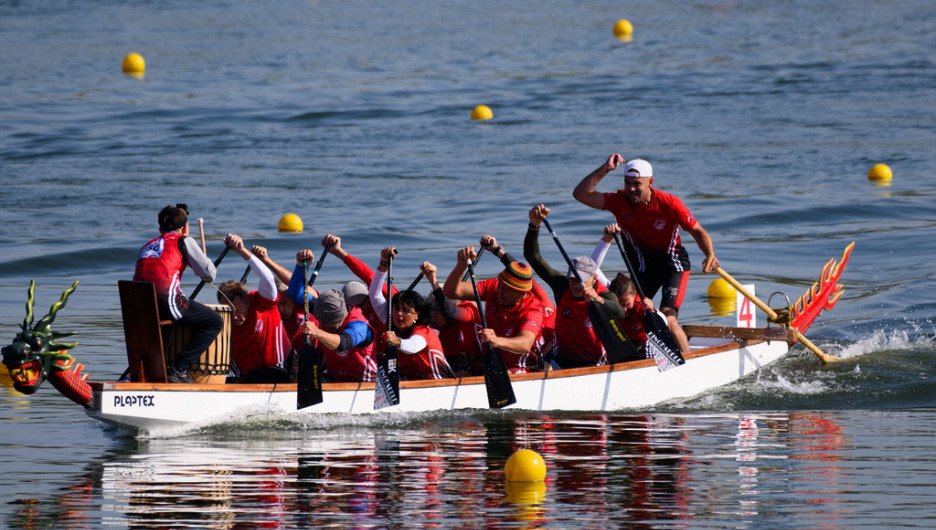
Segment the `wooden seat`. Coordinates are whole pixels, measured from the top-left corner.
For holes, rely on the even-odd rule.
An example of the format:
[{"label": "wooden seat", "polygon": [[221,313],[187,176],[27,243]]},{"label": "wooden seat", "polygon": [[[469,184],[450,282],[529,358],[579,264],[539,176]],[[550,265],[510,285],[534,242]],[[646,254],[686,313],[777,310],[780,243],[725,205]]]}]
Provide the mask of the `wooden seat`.
[{"label": "wooden seat", "polygon": [[154,283],[147,282],[120,280],[118,284],[121,308],[131,380],[135,382],[167,382],[167,373],[163,342],[162,327],[174,325],[172,320],[160,320]]}]

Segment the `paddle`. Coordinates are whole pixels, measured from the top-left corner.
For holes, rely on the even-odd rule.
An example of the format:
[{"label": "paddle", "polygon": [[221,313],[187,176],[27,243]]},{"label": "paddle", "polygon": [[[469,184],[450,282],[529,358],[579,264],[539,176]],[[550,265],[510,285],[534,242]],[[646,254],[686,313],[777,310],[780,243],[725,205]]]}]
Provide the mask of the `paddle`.
[{"label": "paddle", "polygon": [[[476,264],[479,263],[484,251],[488,249],[489,248],[485,246],[481,246],[476,256],[474,263],[474,265],[478,265]],[[462,277],[461,281],[467,281],[469,274],[467,270],[464,275]]]},{"label": "paddle", "polygon": [[[621,329],[614,315],[602,304],[590,299],[587,304],[589,316],[596,334],[605,348],[610,363],[618,363],[636,357],[636,348],[627,338]],[[579,283],[585,284],[579,274],[547,219],[543,218],[543,223],[549,232],[570,269]]]},{"label": "paddle", "polygon": [[[716,267],[715,271],[742,295],[753,303],[759,308],[772,320],[777,320],[778,316],[776,312],[752,293],[751,293],[729,274],[720,267]],[[827,364],[842,361],[842,359],[831,356],[823,352],[800,332],[794,328],[789,328],[795,332],[797,340],[815,354],[822,362]]]},{"label": "paddle", "polygon": [[[323,395],[320,371],[321,365],[321,351],[311,346],[311,340],[307,334],[305,344],[299,354],[297,377],[297,410],[323,402]],[[306,283],[306,278],[308,271],[308,261],[303,261],[303,281],[304,285],[303,300],[303,305],[305,313],[305,321],[308,322],[309,316],[309,289],[316,279],[325,259],[328,254],[328,249],[323,247],[323,251],[315,266],[310,279]]]},{"label": "paddle", "polygon": [[248,265],[245,270],[240,279],[240,283],[245,284],[248,278],[249,274],[252,268]]},{"label": "paddle", "polygon": [[421,272],[419,274],[412,282],[407,288],[406,290],[411,291],[413,291],[423,278],[425,273]]},{"label": "paddle", "polygon": [[[486,349],[482,362],[487,395],[490,408],[502,408],[516,403],[516,399],[506,367],[502,357],[490,344],[486,342]],[[474,266],[469,259],[467,263],[468,272],[480,317],[482,329],[486,329],[487,327],[483,306],[477,289],[474,271]]]},{"label": "paddle", "polygon": [[[658,310],[645,312],[643,322],[648,339],[646,346],[650,357],[654,358],[660,371],[663,371],[677,365],[685,364],[685,361],[676,342],[668,328],[666,317]],[[644,292],[638,280],[635,272],[625,252],[620,234],[614,232],[613,236],[623,260],[641,298],[645,298]]]},{"label": "paddle", "polygon": [[[377,369],[374,400],[374,410],[399,404],[400,400],[399,389],[399,374],[397,368],[397,350],[393,347],[388,345],[383,352],[378,352],[379,359]],[[392,269],[393,255],[388,253],[387,274],[387,297],[386,304],[387,308],[386,323],[388,331],[392,329]]]},{"label": "paddle", "polygon": [[199,235],[202,252],[206,252],[206,243],[204,231],[204,222],[203,218],[197,218],[197,222],[199,229]]},{"label": "paddle", "polygon": [[[189,301],[194,301],[195,297],[200,293],[206,282],[205,280],[201,280],[192,293],[189,297]],[[216,269],[220,264],[221,262],[230,250],[230,246],[225,246],[225,247],[220,254],[213,263]]]}]

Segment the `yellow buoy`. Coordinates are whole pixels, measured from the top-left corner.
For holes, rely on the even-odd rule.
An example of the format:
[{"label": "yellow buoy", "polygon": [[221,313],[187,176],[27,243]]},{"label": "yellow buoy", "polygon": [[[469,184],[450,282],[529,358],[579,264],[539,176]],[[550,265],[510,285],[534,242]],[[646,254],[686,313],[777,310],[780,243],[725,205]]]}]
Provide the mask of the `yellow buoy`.
[{"label": "yellow buoy", "polygon": [[612,31],[615,37],[623,41],[628,41],[632,39],[633,33],[633,25],[628,19],[620,19],[614,24]]},{"label": "yellow buoy", "polygon": [[471,115],[471,119],[480,121],[489,120],[493,118],[493,113],[489,106],[483,105],[478,105],[472,110]]},{"label": "yellow buoy", "polygon": [[122,63],[122,72],[130,74],[142,74],[145,70],[145,59],[139,54],[134,52],[125,56]]},{"label": "yellow buoy", "polygon": [[735,298],[723,298],[709,297],[708,302],[710,309],[710,313],[714,316],[730,316],[734,314],[737,308],[737,303]]},{"label": "yellow buoy", "polygon": [[293,213],[285,213],[280,219],[278,223],[278,228],[279,232],[302,232],[304,227],[301,218],[297,215]]},{"label": "yellow buoy", "polygon": [[527,449],[522,449],[517,451],[509,457],[505,465],[504,473],[507,481],[520,482],[544,481],[547,471],[546,465],[542,457],[537,452]]},{"label": "yellow buoy", "polygon": [[868,181],[879,182],[890,182],[894,176],[890,167],[881,163],[879,163],[872,166],[869,170],[867,175]]},{"label": "yellow buoy", "polygon": [[545,481],[536,481],[534,482],[506,482],[505,487],[506,501],[513,504],[530,505],[540,504],[544,502],[547,489]]},{"label": "yellow buoy", "polygon": [[709,298],[729,298],[734,300],[736,296],[736,291],[724,278],[717,278],[710,283],[707,290],[707,294]]}]

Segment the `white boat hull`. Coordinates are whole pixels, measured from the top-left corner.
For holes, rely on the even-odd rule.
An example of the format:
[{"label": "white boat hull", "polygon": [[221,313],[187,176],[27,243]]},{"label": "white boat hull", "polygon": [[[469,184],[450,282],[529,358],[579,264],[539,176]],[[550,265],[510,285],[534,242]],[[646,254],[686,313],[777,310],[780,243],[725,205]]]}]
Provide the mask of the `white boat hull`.
[{"label": "white boat hull", "polygon": [[[254,412],[289,414],[383,414],[489,408],[483,377],[471,377],[455,380],[401,381],[400,404],[374,411],[374,383],[328,383],[324,385],[324,402],[296,411],[296,385],[219,385],[92,382],[93,402],[87,413],[95,419],[142,432],[222,422],[229,418],[246,416]],[[678,398],[687,398],[733,382],[778,360],[788,352],[788,343],[782,340],[726,342],[726,339],[701,339],[721,345],[703,347],[694,339],[694,350],[686,356],[686,364],[661,373],[651,360],[604,366],[511,376],[517,403],[508,408],[536,411],[605,411],[646,408]]]}]

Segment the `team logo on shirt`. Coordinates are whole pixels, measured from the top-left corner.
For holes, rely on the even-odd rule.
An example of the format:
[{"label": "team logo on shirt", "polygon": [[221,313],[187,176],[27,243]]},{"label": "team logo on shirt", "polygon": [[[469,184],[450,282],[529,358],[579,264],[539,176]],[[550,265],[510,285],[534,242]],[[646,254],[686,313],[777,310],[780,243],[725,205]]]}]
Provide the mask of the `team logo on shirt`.
[{"label": "team logo on shirt", "polygon": [[159,238],[147,245],[142,248],[139,257],[140,259],[149,258],[158,258],[162,255],[164,248],[164,240],[161,238]]},{"label": "team logo on shirt", "polygon": [[666,221],[663,219],[656,219],[653,225],[656,230],[663,230],[666,226]]}]

